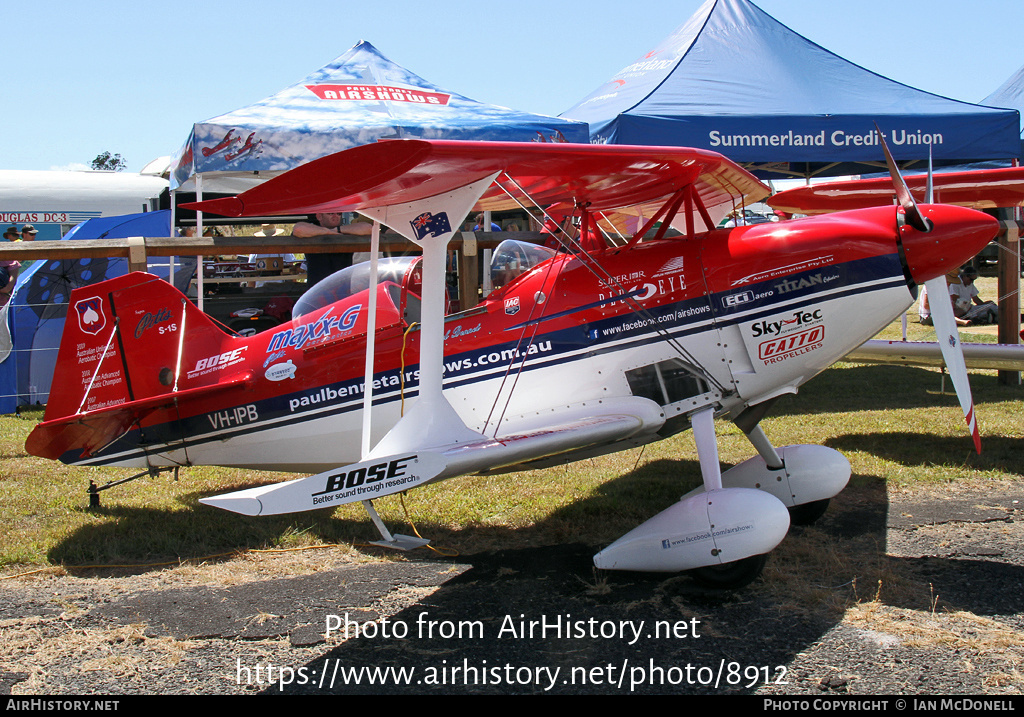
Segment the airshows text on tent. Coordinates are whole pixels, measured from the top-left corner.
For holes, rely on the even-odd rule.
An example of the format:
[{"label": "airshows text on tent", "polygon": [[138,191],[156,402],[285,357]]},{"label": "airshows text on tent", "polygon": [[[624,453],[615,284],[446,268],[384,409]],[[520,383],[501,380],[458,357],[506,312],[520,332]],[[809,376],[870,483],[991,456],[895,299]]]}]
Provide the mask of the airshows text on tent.
[{"label": "airshows text on tent", "polygon": [[[815,134],[799,134],[791,130],[784,134],[725,134],[713,129],[709,134],[710,147],[750,147],[771,146],[775,147],[826,146],[826,136],[831,146],[841,147],[850,146],[878,146],[878,137],[874,131],[863,134],[850,134],[843,130],[835,130],[828,136],[825,130]],[[891,131],[891,136],[885,138],[893,145],[938,145],[943,143],[943,134],[900,129]]]}]

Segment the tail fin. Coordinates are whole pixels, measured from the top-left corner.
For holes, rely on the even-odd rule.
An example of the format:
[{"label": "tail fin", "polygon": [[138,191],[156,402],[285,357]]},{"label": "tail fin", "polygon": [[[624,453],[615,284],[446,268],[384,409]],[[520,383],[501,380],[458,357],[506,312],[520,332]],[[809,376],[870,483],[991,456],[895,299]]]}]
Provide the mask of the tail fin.
[{"label": "tail fin", "polygon": [[228,335],[170,284],[150,274],[137,272],[73,291],[58,353],[57,363],[44,421],[35,430],[26,445],[30,453],[56,458],[76,448],[86,456],[108,444],[144,416],[186,394],[193,394],[211,385],[223,387],[223,375],[211,369],[222,366],[225,351],[231,352],[242,340]]}]

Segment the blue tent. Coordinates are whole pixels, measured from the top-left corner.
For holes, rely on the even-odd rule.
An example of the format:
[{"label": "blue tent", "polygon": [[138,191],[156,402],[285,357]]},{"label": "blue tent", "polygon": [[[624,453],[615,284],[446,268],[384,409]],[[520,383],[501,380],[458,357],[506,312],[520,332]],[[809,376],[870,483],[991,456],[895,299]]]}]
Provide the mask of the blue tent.
[{"label": "blue tent", "polygon": [[1024,111],[1024,66],[1022,66],[996,90],[981,101],[981,104],[997,107],[1014,109],[1020,111]]},{"label": "blue tent", "polygon": [[866,171],[861,162],[876,163],[869,171],[877,171],[882,154],[873,130],[877,121],[898,160],[927,160],[930,146],[937,161],[963,161],[1016,158],[1020,152],[1018,112],[975,105],[930,94],[888,79],[849,62],[790,30],[747,0],[708,0],[696,14],[653,50],[560,115],[589,122],[592,143],[688,146],[718,151],[765,177],[853,174]]},{"label": "blue tent", "polygon": [[[75,260],[35,260],[23,266],[9,303],[0,310],[0,414],[14,412],[18,406],[47,402],[71,290],[125,274],[128,268],[127,259],[83,258]],[[157,211],[131,215],[93,218],[78,225],[64,236],[63,240],[170,236],[170,211]],[[155,257],[150,263],[149,271],[166,278],[168,274],[168,259]],[[190,277],[179,271],[175,275],[176,283],[186,287]]]},{"label": "blue tent", "polygon": [[[981,101],[981,104],[990,106],[1010,109],[1024,112],[1024,66],[1022,66],[996,90]],[[1022,156],[1024,156],[1024,126],[1022,124],[1020,134]]]},{"label": "blue tent", "polygon": [[[486,104],[438,87],[387,59],[371,44],[362,40],[342,56],[291,86],[252,105],[194,125],[188,141],[172,161],[171,189],[192,189],[191,179],[198,174],[223,180],[233,178],[253,180],[252,172],[259,172],[262,179],[320,157],[387,137],[491,141],[553,141],[588,142],[588,129],[585,123],[533,114]],[[238,190],[239,184],[207,185],[204,179],[204,191]]]}]

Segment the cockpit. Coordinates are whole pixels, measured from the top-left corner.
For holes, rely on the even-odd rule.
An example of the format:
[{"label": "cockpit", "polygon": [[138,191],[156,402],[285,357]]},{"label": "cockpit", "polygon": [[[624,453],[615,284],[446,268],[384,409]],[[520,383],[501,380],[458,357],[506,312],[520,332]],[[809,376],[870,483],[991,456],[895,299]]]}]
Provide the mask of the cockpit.
[{"label": "cockpit", "polygon": [[[400,310],[409,324],[419,320],[423,280],[420,255],[379,259],[377,284],[385,286],[394,306]],[[348,298],[370,288],[370,262],[362,262],[335,273],[320,282],[303,294],[292,309],[292,318],[296,319]],[[555,256],[556,252],[546,247],[516,240],[505,240],[496,247],[490,263],[490,275],[494,289],[503,287],[531,269]]]},{"label": "cockpit", "polygon": [[493,287],[497,289],[508,284],[516,278],[555,256],[556,252],[550,248],[521,241],[511,240],[504,240],[496,247],[490,263],[490,274]]},{"label": "cockpit", "polygon": [[[298,318],[370,288],[371,262],[359,263],[334,273],[304,293],[294,306],[292,313],[293,318]],[[422,273],[419,256],[383,258],[378,261],[377,284],[385,284],[395,307],[404,308],[408,312],[418,308],[422,289]],[[407,292],[405,308],[402,302],[402,290]]]}]

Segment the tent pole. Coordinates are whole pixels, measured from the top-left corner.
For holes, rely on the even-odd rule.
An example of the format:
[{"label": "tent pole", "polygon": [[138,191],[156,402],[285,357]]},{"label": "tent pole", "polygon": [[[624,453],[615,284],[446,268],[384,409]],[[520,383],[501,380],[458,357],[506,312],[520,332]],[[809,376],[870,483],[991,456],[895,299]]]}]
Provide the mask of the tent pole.
[{"label": "tent pole", "polygon": [[[204,277],[203,256],[197,256],[197,305],[200,311],[204,311]],[[203,202],[203,179],[202,174],[196,174],[196,196],[197,202]],[[197,220],[196,237],[200,239],[203,235],[203,211],[197,210],[196,214]]]},{"label": "tent pole", "polygon": [[[176,190],[170,190],[170,210],[169,233],[169,238],[175,237],[176,213]],[[173,287],[174,283],[175,263],[176,256],[168,257],[169,267],[168,281]]]}]

